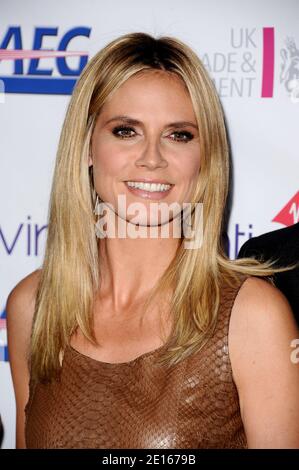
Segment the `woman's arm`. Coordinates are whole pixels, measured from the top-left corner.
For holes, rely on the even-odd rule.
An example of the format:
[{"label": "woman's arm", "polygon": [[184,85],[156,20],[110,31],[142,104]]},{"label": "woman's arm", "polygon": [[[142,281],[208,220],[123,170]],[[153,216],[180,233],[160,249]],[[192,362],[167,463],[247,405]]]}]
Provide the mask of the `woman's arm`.
[{"label": "woman's arm", "polygon": [[8,349],[11,372],[15,395],[16,405],[16,448],[26,448],[25,441],[24,427],[25,423],[25,414],[24,410],[29,397],[29,372],[27,362],[27,356],[29,345],[33,315],[34,312],[36,291],[40,274],[40,270],[36,270],[20,281],[9,294],[6,305],[7,319]]},{"label": "woman's arm", "polygon": [[299,334],[292,311],[286,298],[278,289],[265,280],[259,278],[251,277],[244,282],[236,298],[231,314],[229,330],[229,350],[233,376],[239,395],[241,413],[249,448],[299,448],[299,364],[291,360],[291,356],[294,349],[291,345],[292,340],[299,338]]}]

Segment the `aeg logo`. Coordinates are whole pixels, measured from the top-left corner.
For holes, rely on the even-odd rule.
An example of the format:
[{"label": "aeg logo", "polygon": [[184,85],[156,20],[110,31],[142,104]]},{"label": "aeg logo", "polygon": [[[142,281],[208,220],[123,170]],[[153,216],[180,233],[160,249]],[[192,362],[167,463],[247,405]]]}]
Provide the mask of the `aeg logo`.
[{"label": "aeg logo", "polygon": [[[58,27],[36,27],[34,31],[32,50],[23,49],[23,42],[21,26],[13,26],[8,28],[0,44],[0,61],[13,60],[13,74],[8,76],[3,76],[0,69],[0,79],[4,84],[5,93],[22,93],[45,94],[71,94],[77,79],[86,64],[88,60],[88,52],[84,51],[67,51],[67,49],[73,39],[79,36],[90,37],[91,28],[85,27],[76,27],[71,29],[63,34],[58,43],[57,50],[51,49],[43,49],[43,43],[45,38],[51,36],[58,37]],[[40,60],[44,58],[55,58],[54,66],[45,69],[40,66]],[[78,66],[74,68],[70,68],[65,58],[72,56],[79,56],[79,62]],[[24,59],[29,59],[29,65],[25,71]],[[52,76],[55,71],[57,76]]]}]

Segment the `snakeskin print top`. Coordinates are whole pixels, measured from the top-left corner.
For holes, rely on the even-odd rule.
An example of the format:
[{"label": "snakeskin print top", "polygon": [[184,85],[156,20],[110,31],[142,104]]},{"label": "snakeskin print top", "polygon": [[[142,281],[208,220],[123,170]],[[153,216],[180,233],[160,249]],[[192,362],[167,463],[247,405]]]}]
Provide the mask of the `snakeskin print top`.
[{"label": "snakeskin print top", "polygon": [[241,285],[248,276],[240,275],[239,283],[234,288],[228,285],[222,286],[218,320],[214,334],[202,350],[193,354],[167,370],[155,363],[155,359],[164,349],[165,345],[125,363],[108,363],[99,361],[84,355],[70,346],[65,349],[60,378],[47,384],[30,384],[29,400],[25,408],[25,435],[27,448],[161,448],[247,448],[247,443],[240,412],[238,394],[233,380],[228,348],[228,329],[231,310],[234,300]]}]

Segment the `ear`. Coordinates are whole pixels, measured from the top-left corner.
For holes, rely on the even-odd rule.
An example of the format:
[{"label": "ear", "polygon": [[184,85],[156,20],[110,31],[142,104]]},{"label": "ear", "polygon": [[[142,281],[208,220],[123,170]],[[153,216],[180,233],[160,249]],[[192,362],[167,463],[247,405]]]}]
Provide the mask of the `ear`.
[{"label": "ear", "polygon": [[89,155],[88,163],[89,167],[93,165],[93,162],[92,157],[93,156]]}]

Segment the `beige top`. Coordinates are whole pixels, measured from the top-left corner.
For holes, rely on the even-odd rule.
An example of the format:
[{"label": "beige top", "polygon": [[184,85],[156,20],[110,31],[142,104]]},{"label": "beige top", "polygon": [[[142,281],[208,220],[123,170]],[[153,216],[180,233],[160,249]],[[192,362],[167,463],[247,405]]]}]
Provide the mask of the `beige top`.
[{"label": "beige top", "polygon": [[87,357],[70,346],[66,348],[63,360],[60,379],[47,384],[38,383],[34,386],[30,380],[30,395],[25,410],[26,415],[25,432],[27,448],[193,448],[247,448],[247,442],[241,418],[237,390],[233,380],[228,348],[228,330],[231,311],[234,300],[241,285],[248,276],[240,275],[239,284],[234,287],[222,285],[218,321],[214,335],[202,350],[184,359],[168,369],[155,364],[155,358],[161,354],[166,345],[144,354],[131,361],[124,363],[106,363]]}]

